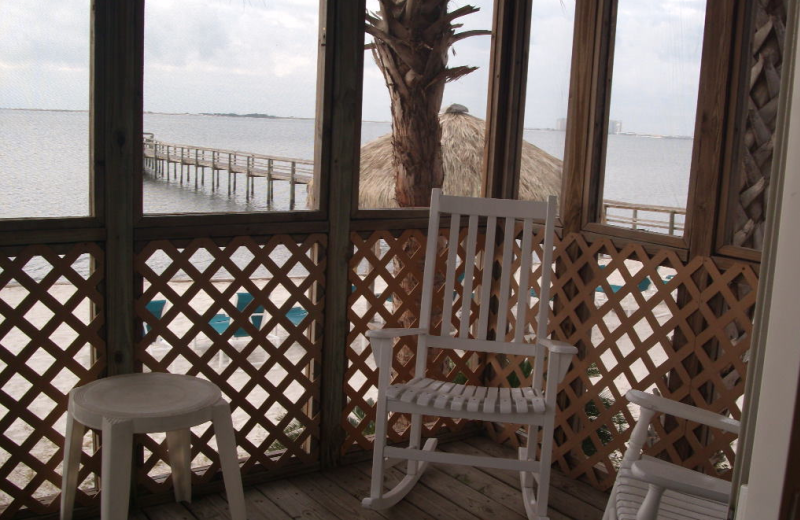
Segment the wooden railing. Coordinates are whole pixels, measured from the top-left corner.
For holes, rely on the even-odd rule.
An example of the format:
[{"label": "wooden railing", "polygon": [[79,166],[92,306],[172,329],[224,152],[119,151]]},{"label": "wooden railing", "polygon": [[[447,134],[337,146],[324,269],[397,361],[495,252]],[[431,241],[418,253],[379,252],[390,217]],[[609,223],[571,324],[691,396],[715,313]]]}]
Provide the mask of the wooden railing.
[{"label": "wooden railing", "polygon": [[314,167],[313,161],[302,159],[282,157],[238,151],[164,142],[154,139],[152,134],[145,133],[143,137],[144,167],[146,172],[157,177],[169,178],[171,164],[173,179],[191,184],[193,175],[194,188],[206,185],[206,167],[210,170],[212,192],[220,189],[220,172],[226,172],[227,192],[229,196],[235,193],[237,188],[237,175],[245,175],[246,200],[249,201],[254,196],[256,179],[264,179],[266,183],[266,201],[268,206],[273,205],[275,196],[274,185],[276,181],[289,182],[289,209],[295,209],[297,185],[309,185],[313,179]]},{"label": "wooden railing", "polygon": [[[638,204],[604,199],[601,216],[601,223],[629,227],[634,230],[641,229],[661,232],[665,230],[670,235],[682,234],[684,229],[686,210],[684,208]],[[610,213],[614,210],[622,210],[624,214],[616,212]],[[665,219],[658,218],[665,215]]]}]

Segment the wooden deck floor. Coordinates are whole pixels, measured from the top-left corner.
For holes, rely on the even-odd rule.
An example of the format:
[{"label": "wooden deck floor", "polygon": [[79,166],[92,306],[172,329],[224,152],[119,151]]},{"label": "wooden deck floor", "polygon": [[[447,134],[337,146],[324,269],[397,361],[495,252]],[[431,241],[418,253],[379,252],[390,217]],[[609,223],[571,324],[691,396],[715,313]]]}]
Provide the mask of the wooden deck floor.
[{"label": "wooden deck floor", "polygon": [[[371,464],[367,462],[329,471],[285,479],[245,489],[249,520],[281,520],[300,519],[317,520],[386,519],[409,520],[413,519],[468,520],[525,520],[524,509],[519,490],[518,476],[506,471],[441,465],[430,467],[419,483],[402,502],[387,511],[376,512],[362,509],[359,500],[368,494]],[[555,472],[551,480],[550,520],[600,520],[607,495]],[[146,508],[132,517],[138,520],[220,520],[229,518],[226,503],[222,495],[213,495],[194,500],[192,504],[170,504]],[[478,455],[495,454],[511,457],[515,454],[511,449],[499,446],[484,438],[473,438],[465,441],[442,445],[440,450]],[[391,486],[401,477],[401,471],[396,468],[390,471]]]}]

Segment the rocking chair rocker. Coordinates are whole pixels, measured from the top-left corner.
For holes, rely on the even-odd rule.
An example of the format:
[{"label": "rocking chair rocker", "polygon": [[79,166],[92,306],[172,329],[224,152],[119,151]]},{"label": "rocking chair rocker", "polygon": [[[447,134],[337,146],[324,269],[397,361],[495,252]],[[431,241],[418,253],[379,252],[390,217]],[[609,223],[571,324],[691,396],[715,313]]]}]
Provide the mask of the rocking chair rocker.
[{"label": "rocking chair rocker", "polygon": [[[536,202],[443,196],[437,188],[432,194],[422,294],[420,328],[374,330],[367,332],[378,366],[378,393],[373,464],[370,496],[362,501],[364,508],[386,509],[400,501],[414,486],[430,463],[466,465],[518,471],[521,476],[523,501],[529,519],[546,520],[557,386],[564,376],[577,349],[565,343],[546,339],[548,320],[556,198],[551,196],[548,202]],[[542,429],[541,455],[537,461],[536,449],[520,448],[518,459],[502,459],[436,452],[436,439],[428,439],[421,449],[422,417],[430,415],[529,425],[529,439],[538,439],[538,429]],[[525,388],[501,388],[465,385],[426,378],[427,349],[432,348],[528,356],[535,359],[532,386]],[[469,216],[464,265],[463,295],[472,295],[479,217],[486,217],[487,227],[483,257],[483,276],[480,285],[480,308],[477,321],[468,319],[474,299],[462,296],[460,330],[455,332],[452,323],[457,254],[461,216]],[[439,336],[430,332],[437,242],[440,219],[442,213],[451,214],[441,332]],[[540,308],[535,342],[526,342],[527,314],[530,299],[529,280],[532,268],[533,219],[545,220],[545,236],[541,261]],[[407,383],[390,385],[394,339],[417,335],[418,345],[414,378]],[[505,219],[497,324],[498,340],[487,339],[497,218]],[[408,448],[386,447],[387,419],[390,412],[411,414],[411,440]],[[519,269],[519,285],[513,341],[506,341],[511,289],[514,278],[514,246],[518,219],[523,222]],[[407,475],[392,490],[384,491],[383,482],[387,458],[408,460]],[[543,361],[548,353],[548,376],[545,382]],[[534,493],[534,478],[538,486]]]}]

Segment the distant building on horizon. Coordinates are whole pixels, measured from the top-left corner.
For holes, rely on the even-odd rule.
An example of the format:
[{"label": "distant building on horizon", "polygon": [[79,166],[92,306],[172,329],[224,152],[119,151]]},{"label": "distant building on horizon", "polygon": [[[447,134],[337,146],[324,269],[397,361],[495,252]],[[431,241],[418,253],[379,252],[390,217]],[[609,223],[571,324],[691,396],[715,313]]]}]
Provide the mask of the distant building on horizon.
[{"label": "distant building on horizon", "polygon": [[556,130],[559,131],[566,131],[567,123],[567,122],[566,118],[558,118],[556,124]]}]

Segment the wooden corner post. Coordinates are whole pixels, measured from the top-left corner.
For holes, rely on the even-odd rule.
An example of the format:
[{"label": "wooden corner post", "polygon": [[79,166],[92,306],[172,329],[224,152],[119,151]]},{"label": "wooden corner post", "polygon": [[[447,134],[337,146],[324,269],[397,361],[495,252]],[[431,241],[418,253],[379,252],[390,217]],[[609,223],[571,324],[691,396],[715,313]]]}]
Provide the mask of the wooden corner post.
[{"label": "wooden corner post", "polygon": [[144,1],[117,2],[110,0],[93,0],[92,16],[90,131],[90,167],[98,186],[96,198],[102,200],[98,205],[106,233],[105,322],[109,375],[133,372],[134,325],[135,321],[134,306],[133,229],[136,207],[141,207],[141,172],[143,165],[142,140],[144,17]]},{"label": "wooden corner post", "polygon": [[326,390],[321,396],[320,462],[322,467],[330,467],[339,464],[344,437],[342,418],[344,407],[344,377],[346,366],[346,344],[349,331],[348,308],[347,304],[350,293],[349,260],[352,255],[350,236],[350,218],[355,207],[359,167],[362,81],[364,57],[364,40],[365,0],[354,1],[329,0],[323,21],[324,69],[321,75],[323,86],[319,89],[317,162],[320,174],[320,204],[329,221],[329,234],[327,250],[327,263],[324,338],[322,356],[321,387]]}]

